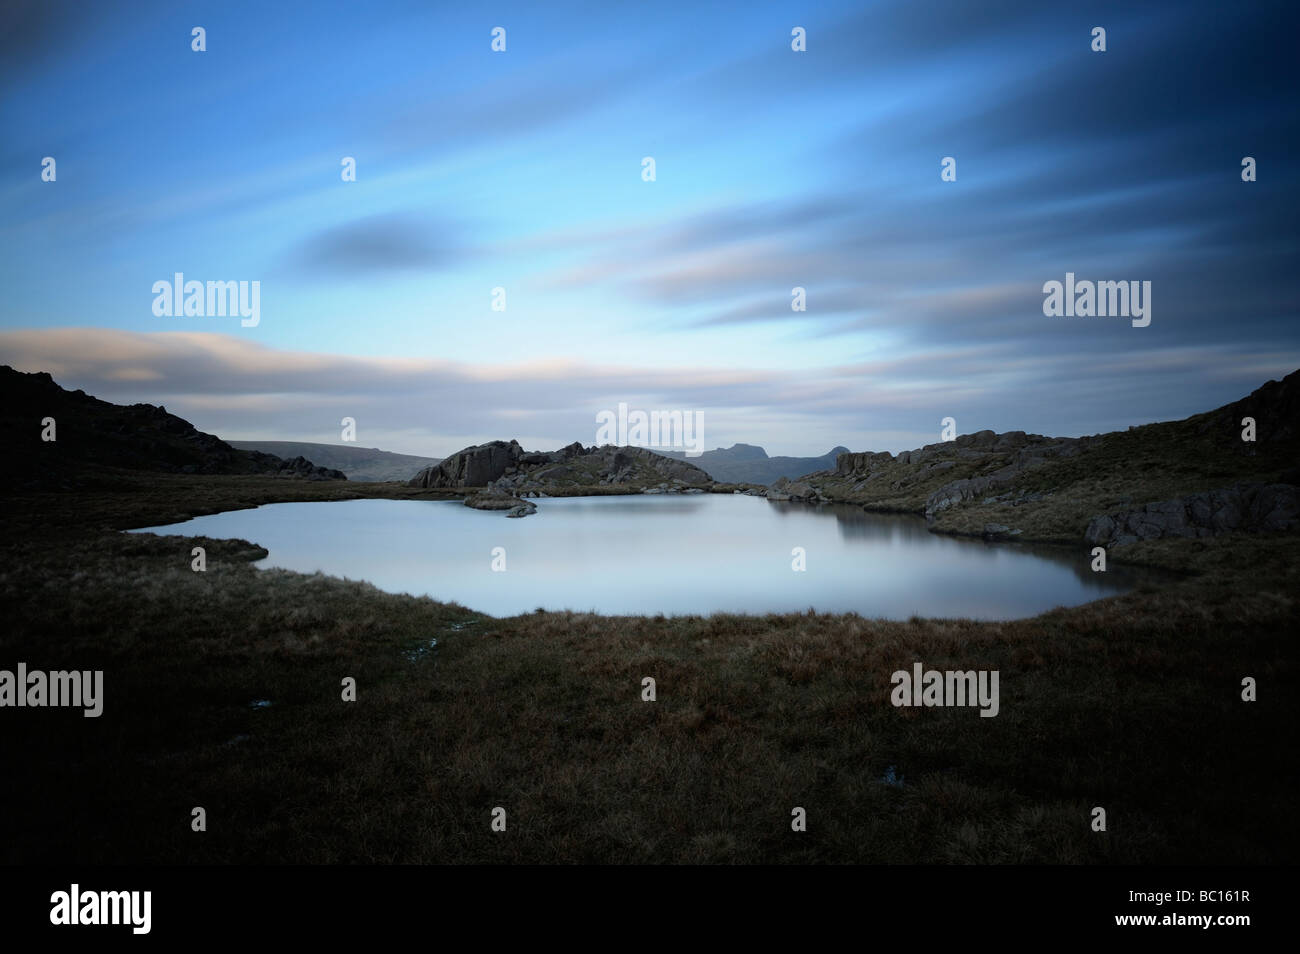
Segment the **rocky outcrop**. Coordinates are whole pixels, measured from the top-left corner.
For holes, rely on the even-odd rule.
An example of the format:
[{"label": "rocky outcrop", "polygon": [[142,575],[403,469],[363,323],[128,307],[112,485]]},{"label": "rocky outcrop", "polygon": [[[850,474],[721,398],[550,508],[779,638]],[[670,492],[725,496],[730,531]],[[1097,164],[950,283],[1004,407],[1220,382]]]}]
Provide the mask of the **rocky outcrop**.
[{"label": "rocky outcrop", "polygon": [[894,456],[888,452],[846,452],[838,455],[834,473],[841,477],[864,476],[870,474],[881,466],[894,461]]},{"label": "rocky outcrop", "polygon": [[463,449],[436,465],[422,469],[408,484],[421,488],[479,490],[466,496],[465,504],[476,509],[509,511],[507,516],[520,517],[536,512],[536,506],[523,498],[580,493],[604,486],[621,487],[624,492],[665,493],[702,493],[714,483],[706,473],[688,462],[670,459],[643,448],[624,446],[585,447],[577,442],[551,452],[526,452],[515,440],[491,442]]},{"label": "rocky outcrop", "polygon": [[1273,484],[1239,484],[1230,488],[1194,494],[1172,500],[1148,504],[1131,511],[1096,516],[1089,523],[1084,535],[1090,544],[1114,546],[1170,537],[1209,537],[1233,531],[1261,532],[1300,529],[1300,489],[1292,484]]},{"label": "rocky outcrop", "polygon": [[706,492],[703,488],[684,485],[679,481],[670,484],[663,483],[647,488],[641,492],[648,495],[665,494],[701,494]]},{"label": "rocky outcrop", "polygon": [[488,490],[470,495],[463,500],[465,505],[474,509],[494,511],[507,511],[507,517],[522,517],[536,512],[537,508],[531,502]]},{"label": "rocky outcrop", "polygon": [[[1015,430],[1000,434],[988,429],[894,455],[887,452],[847,452],[837,456],[835,469],[806,475],[798,480],[811,485],[814,492],[804,498],[857,503],[873,508],[924,513],[933,520],[935,514],[966,502],[999,499],[1020,476],[1043,465],[1049,459],[1073,456],[1089,446],[1095,438],[1054,438]],[[773,487],[786,495],[789,489]]]},{"label": "rocky outcrop", "polygon": [[[1193,416],[1189,420],[1200,434],[1208,436],[1237,453],[1249,456],[1255,455],[1263,445],[1292,443],[1300,439],[1300,370],[1288,375],[1280,381],[1270,380],[1246,397],[1216,410]],[[1256,437],[1254,442],[1241,441],[1242,421],[1247,416],[1255,421]]]},{"label": "rocky outcrop", "polygon": [[250,452],[258,459],[263,459],[268,469],[280,476],[295,477],[311,480],[348,480],[342,471],[317,465],[300,455],[287,460],[259,452]]},{"label": "rocky outcrop", "polygon": [[818,489],[806,480],[791,481],[783,477],[775,482],[769,489],[766,495],[767,499],[775,501],[792,501],[819,502],[824,499]]},{"label": "rocky outcrop", "polygon": [[713,481],[705,472],[687,462],[665,457],[644,448],[609,445],[585,448],[579,442],[552,452],[523,454],[515,464],[490,482],[489,486],[497,492],[515,496],[537,496],[564,491],[568,488],[616,486],[645,490],[659,486],[664,492],[711,485]]},{"label": "rocky outcrop", "polygon": [[516,466],[525,455],[517,441],[512,440],[508,442],[498,440],[475,446],[464,448],[435,465],[424,468],[409,481],[408,485],[427,489],[483,487],[505,474],[511,468]]},{"label": "rocky outcrop", "polygon": [[[967,457],[983,454],[991,456],[1011,453],[1011,462],[990,473],[968,478],[961,478],[941,486],[926,498],[925,515],[930,518],[940,511],[973,499],[984,499],[1050,459],[1074,456],[1088,446],[1090,438],[1049,438],[1017,431],[999,435],[991,431],[983,431],[970,435],[963,435],[955,440],[959,455]],[[910,452],[912,463],[925,460],[916,452]],[[944,445],[930,445],[922,449],[921,454]]]}]

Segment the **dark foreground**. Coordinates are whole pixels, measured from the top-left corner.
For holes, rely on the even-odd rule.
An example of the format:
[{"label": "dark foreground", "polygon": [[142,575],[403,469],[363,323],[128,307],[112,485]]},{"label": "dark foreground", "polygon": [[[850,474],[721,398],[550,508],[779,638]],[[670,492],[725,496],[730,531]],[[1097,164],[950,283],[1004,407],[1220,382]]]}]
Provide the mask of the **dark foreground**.
[{"label": "dark foreground", "polygon": [[[366,584],[250,567],[263,552],[248,543],[124,535],[119,529],[273,500],[432,495],[400,486],[297,482],[261,477],[152,477],[99,493],[30,494],[7,499],[0,553],[0,668],[105,670],[104,715],[90,720],[74,709],[0,709],[5,769],[0,776],[0,860],[11,863],[551,862],[1276,863],[1292,861],[1299,843],[1293,806],[1297,677],[1294,655],[1297,535],[1247,535],[1143,545],[1141,558],[1190,574],[1167,585],[1015,623],[915,619],[904,623],[840,616],[621,618],[546,612],[497,621],[456,605],[382,593]],[[930,669],[1000,670],[1000,715],[981,719],[976,708],[894,708],[889,675],[918,661]],[[207,546],[207,572],[191,571],[191,546]],[[1257,679],[1258,702],[1241,701],[1241,680]],[[791,831],[793,808],[807,809],[807,832]],[[656,679],[657,702],[642,702],[642,678]],[[1106,808],[1107,832],[1091,830],[1093,808]],[[206,809],[207,831],[191,830],[193,808]],[[356,679],[356,702],[341,700],[344,677]],[[506,832],[492,831],[495,807],[506,809]]]}]

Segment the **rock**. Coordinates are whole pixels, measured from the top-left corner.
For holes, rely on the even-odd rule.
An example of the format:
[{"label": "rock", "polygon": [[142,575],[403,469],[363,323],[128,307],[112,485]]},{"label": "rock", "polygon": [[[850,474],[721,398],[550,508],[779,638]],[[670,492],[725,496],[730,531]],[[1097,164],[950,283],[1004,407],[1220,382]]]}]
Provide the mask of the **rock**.
[{"label": "rock", "polygon": [[1007,468],[988,476],[960,479],[940,487],[927,498],[925,509],[926,516],[931,517],[938,512],[973,498],[985,496],[987,491],[1012,478],[1016,474],[1012,469]]},{"label": "rock", "polygon": [[780,477],[770,485],[766,494],[766,498],[773,501],[788,501],[792,498],[786,490],[791,481],[785,476]]},{"label": "rock", "polygon": [[483,487],[505,475],[508,469],[517,465],[524,453],[517,441],[512,440],[508,442],[498,440],[462,449],[434,466],[423,468],[407,485],[425,488],[448,488]]},{"label": "rock", "polygon": [[766,494],[767,499],[774,501],[817,501],[823,499],[820,491],[810,483],[803,480],[791,482],[782,477],[770,487]]},{"label": "rock", "polygon": [[302,456],[298,456],[291,459],[283,460],[277,470],[278,475],[297,477],[304,477],[311,480],[347,480],[346,476],[341,471],[316,465]]},{"label": "rock", "polygon": [[675,492],[674,487],[707,486],[714,482],[703,470],[682,460],[668,458],[643,448],[611,445],[587,448],[575,443],[554,452],[522,454],[514,471],[508,471],[493,483],[503,493],[518,493],[522,487],[537,490],[547,487],[578,487],[596,485],[620,485],[645,491],[652,487],[662,488],[662,493]]},{"label": "rock", "polygon": [[1228,488],[1194,494],[1172,500],[1150,503],[1130,511],[1093,516],[1085,531],[1085,538],[1091,544],[1107,546],[1124,545],[1140,541],[1174,537],[1197,538],[1215,536],[1230,532],[1276,532],[1300,528],[1300,488],[1290,484],[1241,483]]},{"label": "rock", "polygon": [[437,465],[424,468],[407,484],[430,489],[460,489],[481,488],[483,492],[466,499],[467,505],[484,509],[508,509],[524,498],[565,492],[580,492],[583,487],[619,485],[631,490],[655,493],[674,493],[693,488],[700,493],[714,482],[703,470],[682,460],[670,459],[643,448],[606,446],[585,448],[577,442],[552,452],[525,452],[516,441],[495,441],[463,449]]},{"label": "rock", "polygon": [[504,494],[486,491],[470,495],[464,501],[465,505],[475,509],[495,511],[506,511],[506,517],[517,518],[537,513],[537,506],[530,501]]},{"label": "rock", "polygon": [[497,511],[531,507],[535,511],[536,507],[532,503],[509,495],[484,492],[467,496],[464,501],[464,505],[476,509]]},{"label": "rock", "polygon": [[[1085,439],[1070,438],[1050,439],[1035,435],[1025,435],[1026,444],[1018,449],[1012,462],[989,474],[971,478],[958,479],[942,486],[930,494],[925,505],[925,516],[931,520],[936,513],[969,500],[993,495],[989,493],[1015,480],[1025,472],[1042,466],[1045,459],[1060,456],[1071,456],[1077,452]],[[1010,438],[1009,444],[1019,443],[1019,432],[1009,432],[1001,438]],[[989,443],[991,431],[969,436],[980,438],[980,443]],[[996,460],[1006,460],[1004,456],[992,458]]]},{"label": "rock", "polygon": [[[959,447],[988,451],[993,450],[999,436],[993,430],[983,430],[969,434],[959,435],[954,442]],[[936,445],[928,445],[927,449]]]},{"label": "rock", "polygon": [[1029,443],[1029,436],[1023,431],[1010,431],[997,436],[991,449],[995,452],[1002,452],[1020,449]]},{"label": "rock", "polygon": [[985,524],[982,535],[985,540],[990,541],[1011,539],[1021,534],[1021,529],[1013,529],[1004,525],[996,524]]},{"label": "rock", "polygon": [[[1189,422],[1195,422],[1198,432],[1212,437],[1219,444],[1243,455],[1254,455],[1259,445],[1282,444],[1295,441],[1300,435],[1300,371],[1293,371],[1280,381],[1270,380],[1245,398],[1216,410],[1189,418]],[[1256,442],[1241,441],[1242,420],[1245,416],[1256,420]]]},{"label": "rock", "polygon": [[871,452],[853,453],[840,453],[836,459],[835,475],[844,477],[868,474],[882,466],[894,461],[893,455],[887,452]]}]

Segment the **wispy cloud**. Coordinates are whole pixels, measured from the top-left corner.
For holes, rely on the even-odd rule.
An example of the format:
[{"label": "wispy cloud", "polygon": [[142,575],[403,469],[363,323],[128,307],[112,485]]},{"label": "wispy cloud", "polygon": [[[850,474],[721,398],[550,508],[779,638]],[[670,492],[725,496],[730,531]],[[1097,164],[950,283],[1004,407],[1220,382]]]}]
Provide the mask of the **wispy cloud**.
[{"label": "wispy cloud", "polygon": [[[1031,0],[834,2],[799,11],[809,50],[789,50],[790,8],[760,2],[745,11],[668,3],[652,19],[619,5],[509,3],[493,9],[510,34],[508,53],[492,53],[481,12],[398,2],[387,17],[300,17],[302,7],[235,0],[203,8],[210,50],[191,52],[187,28],[156,4],[132,22],[62,2],[8,4],[0,22],[0,282],[6,289],[5,329],[3,343],[27,362],[104,393],[192,408],[212,430],[304,435],[321,431],[340,405],[359,405],[397,441],[466,441],[528,431],[538,443],[582,438],[591,410],[621,399],[709,410],[713,435],[811,454],[839,442],[896,449],[952,414],[960,426],[1082,433],[1192,412],[1234,398],[1298,363],[1295,207],[1300,204],[1299,119],[1290,102],[1293,4],[1263,0],[1228,18],[1212,0],[1142,4],[1103,0],[1080,10]],[[151,283],[179,271],[198,278],[261,279],[265,317],[253,338],[144,331],[224,325],[159,321],[149,310]],[[1041,286],[1070,272],[1092,279],[1151,280],[1155,310],[1150,328],[1044,318]],[[59,158],[58,184],[38,180],[43,155]],[[509,312],[488,310],[493,287],[509,288]],[[1105,55],[1088,49],[1093,25],[1109,30]],[[1240,181],[1243,155],[1258,158],[1258,182]],[[939,181],[941,157],[957,159],[957,182]],[[642,156],[658,157],[658,180],[640,180]],[[340,181],[341,157],[357,158],[358,180]],[[806,288],[807,311],[790,310],[792,287]],[[93,323],[119,332],[57,327]]]},{"label": "wispy cloud", "polygon": [[[81,328],[0,332],[0,359],[24,371],[49,370],[61,384],[113,401],[160,403],[222,437],[337,441],[340,416],[355,416],[369,446],[439,457],[468,444],[511,436],[530,446],[550,448],[575,440],[593,442],[595,413],[623,401],[645,408],[703,410],[710,443],[764,442],[772,453],[819,454],[840,442],[857,449],[898,450],[936,441],[941,417],[954,415],[962,432],[986,427],[1072,434],[1092,432],[1083,416],[1071,421],[1069,397],[1094,386],[1111,427],[1179,417],[1234,399],[1258,386],[1261,369],[1278,368],[1278,377],[1300,364],[1300,348],[1282,356],[1244,349],[1213,354],[1218,373],[1208,381],[1200,371],[1213,356],[1200,347],[1128,355],[1099,368],[1068,359],[1021,356],[1008,346],[958,346],[800,372],[701,365],[674,368],[595,365],[572,359],[544,359],[515,363],[473,363],[409,357],[355,357],[275,349],[235,336],[193,332],[141,333]],[[1135,402],[1122,386],[1136,376],[1143,380],[1142,399]],[[1022,396],[1008,408],[1004,395],[1010,391]]]}]

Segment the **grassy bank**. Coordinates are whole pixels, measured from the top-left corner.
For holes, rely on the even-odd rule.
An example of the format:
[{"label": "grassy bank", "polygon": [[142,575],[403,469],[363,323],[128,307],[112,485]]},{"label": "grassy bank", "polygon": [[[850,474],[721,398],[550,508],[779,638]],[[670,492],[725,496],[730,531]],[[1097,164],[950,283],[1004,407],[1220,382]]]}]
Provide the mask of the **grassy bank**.
[{"label": "grassy bank", "polygon": [[[1160,542],[1147,557],[1197,574],[1161,587],[1013,623],[813,615],[626,618],[546,612],[498,620],[455,605],[384,593],[364,583],[252,568],[253,544],[119,534],[116,529],[275,500],[437,496],[396,485],[316,483],[254,477],[149,479],[88,494],[31,495],[6,501],[0,600],[5,620],[0,667],[105,669],[105,715],[85,720],[78,710],[3,710],[6,771],[0,780],[5,861],[172,862],[1280,862],[1292,859],[1298,840],[1291,804],[1297,679],[1292,642],[1299,549],[1296,535]],[[889,704],[890,674],[920,661],[929,669],[1000,669],[1001,714],[980,719],[977,709],[896,708]],[[208,572],[191,572],[189,550],[207,546]],[[1259,702],[1239,700],[1244,675],[1259,680]],[[1109,831],[1090,831],[1092,807],[1106,807]],[[808,810],[808,832],[790,831],[792,807]],[[208,832],[190,831],[192,807],[207,809]],[[493,807],[507,809],[507,832],[490,831]],[[641,702],[643,677],[657,680],[657,702]],[[342,702],[340,681],[356,678],[357,702]]]}]

